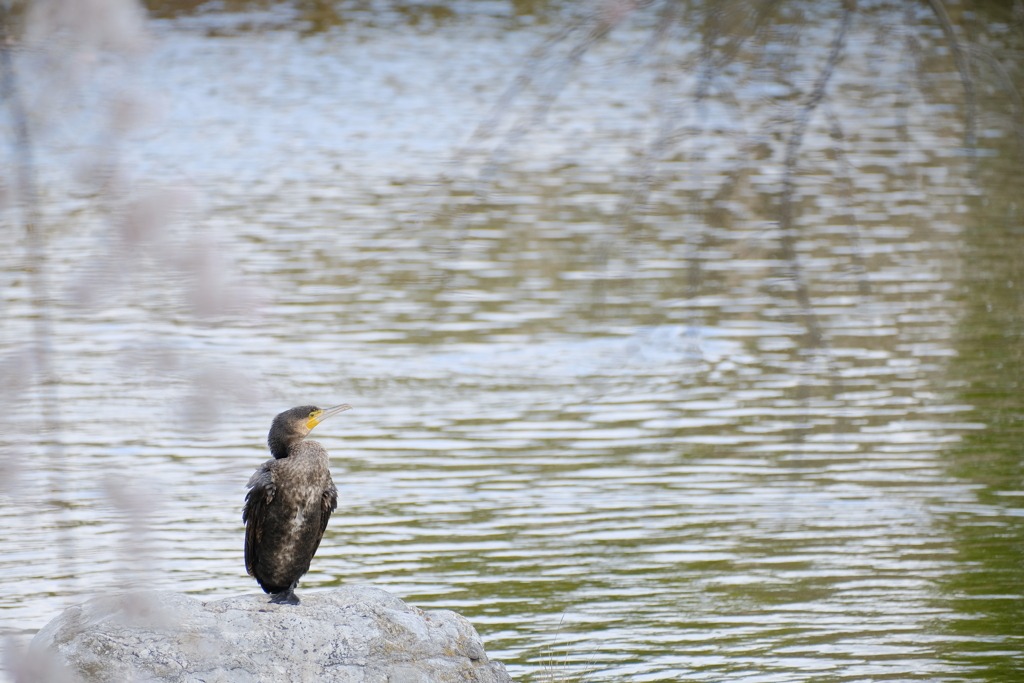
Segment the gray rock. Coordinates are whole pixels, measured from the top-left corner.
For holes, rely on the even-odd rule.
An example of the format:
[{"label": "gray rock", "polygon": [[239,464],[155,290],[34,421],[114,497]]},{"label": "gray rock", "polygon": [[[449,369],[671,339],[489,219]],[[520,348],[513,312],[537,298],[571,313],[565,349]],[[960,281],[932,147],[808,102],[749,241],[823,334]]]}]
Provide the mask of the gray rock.
[{"label": "gray rock", "polygon": [[487,658],[480,636],[464,617],[448,610],[424,612],[377,588],[353,586],[328,591],[302,592],[299,606],[268,604],[268,596],[252,594],[206,602],[174,592],[148,591],[98,598],[64,611],[35,635],[29,653],[39,659],[56,658],[87,683],[162,681],[181,683],[315,682],[334,683],[422,683],[447,682],[512,683],[502,663]]}]

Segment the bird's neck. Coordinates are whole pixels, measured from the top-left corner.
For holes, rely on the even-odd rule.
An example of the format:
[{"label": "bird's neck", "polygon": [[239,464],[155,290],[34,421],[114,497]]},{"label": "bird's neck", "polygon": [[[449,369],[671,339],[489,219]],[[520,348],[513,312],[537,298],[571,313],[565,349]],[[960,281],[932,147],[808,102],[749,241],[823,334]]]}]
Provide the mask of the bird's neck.
[{"label": "bird's neck", "polygon": [[276,459],[280,459],[287,458],[302,443],[302,439],[289,441],[283,439],[276,440],[270,439],[268,443],[272,456]]}]

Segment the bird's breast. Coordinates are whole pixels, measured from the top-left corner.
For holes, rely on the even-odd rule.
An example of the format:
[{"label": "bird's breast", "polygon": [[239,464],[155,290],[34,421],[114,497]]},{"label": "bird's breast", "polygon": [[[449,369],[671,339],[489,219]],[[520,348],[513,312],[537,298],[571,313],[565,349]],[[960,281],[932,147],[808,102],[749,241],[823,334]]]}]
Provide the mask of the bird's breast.
[{"label": "bird's breast", "polygon": [[293,533],[301,530],[305,523],[306,517],[304,507],[301,506],[297,508],[295,513],[291,520],[291,529]]},{"label": "bird's breast", "polygon": [[273,476],[277,496],[284,507],[297,509],[295,516],[299,523],[309,516],[303,510],[310,507],[319,507],[322,496],[332,485],[326,451],[316,442],[306,442],[296,449],[289,457],[275,461]]}]

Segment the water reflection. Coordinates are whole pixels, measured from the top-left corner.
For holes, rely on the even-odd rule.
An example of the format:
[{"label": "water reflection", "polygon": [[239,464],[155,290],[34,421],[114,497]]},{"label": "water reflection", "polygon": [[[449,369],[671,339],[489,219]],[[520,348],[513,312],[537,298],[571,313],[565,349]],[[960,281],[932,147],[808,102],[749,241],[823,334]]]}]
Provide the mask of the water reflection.
[{"label": "water reflection", "polygon": [[[189,179],[203,220],[169,224],[166,249],[212,233],[255,306],[199,318],[185,303],[194,280],[147,260],[91,309],[71,303],[87,263],[109,254],[104,216],[71,200],[50,205],[52,276],[64,297],[55,305],[67,458],[60,487],[45,466],[21,467],[2,507],[3,572],[20,587],[0,599],[6,632],[32,632],[69,601],[138,584],[218,597],[255,589],[242,568],[240,508],[247,476],[265,457],[262,443],[272,415],[289,404],[350,402],[356,409],[318,434],[332,455],[341,501],[304,589],[369,581],[426,608],[453,608],[468,616],[517,677],[539,677],[548,665],[596,680],[959,680],[996,657],[989,680],[1005,680],[1020,651],[1011,620],[1020,597],[1014,573],[1014,450],[993,409],[1013,410],[1012,344],[992,343],[993,330],[1016,330],[1013,279],[1014,234],[963,240],[976,219],[971,160],[962,153],[962,117],[933,95],[953,87],[877,78],[883,67],[928,56],[935,81],[956,83],[932,40],[918,55],[886,48],[884,19],[931,27],[930,19],[879,8],[863,15],[823,112],[804,140],[794,195],[797,260],[823,340],[813,344],[777,220],[792,99],[822,68],[791,39],[828,46],[836,18],[824,9],[803,24],[787,14],[750,42],[729,86],[679,119],[665,113],[688,102],[697,35],[663,45],[658,69],[629,62],[651,38],[652,16],[637,13],[586,54],[556,103],[525,90],[490,138],[465,154],[457,173],[445,165],[546,32],[470,17],[452,27],[361,24],[302,39],[294,32],[205,31],[202,17],[155,25],[159,40],[142,79],[172,102],[157,132],[124,151],[145,177]],[[4,255],[6,367],[14,368],[31,315],[17,247]],[[662,120],[675,120],[680,145],[659,162],[642,212],[623,220],[642,148]],[[543,104],[548,123],[518,137],[486,192],[473,192],[494,150]],[[990,277],[997,319],[963,301],[956,275],[965,265]],[[6,445],[14,454],[34,453],[31,403],[10,405]],[[56,145],[41,171],[56,192],[67,151]],[[670,72],[679,89],[660,100],[647,97]],[[949,382],[950,362],[961,372],[968,389]],[[998,394],[970,389],[996,380]],[[60,529],[74,544],[53,545]]]},{"label": "water reflection", "polygon": [[[1019,279],[1022,249],[1020,224],[1015,215],[1015,198],[998,189],[989,195],[989,205],[977,213],[977,222],[968,233],[961,289],[966,309],[957,331],[957,356],[950,366],[962,400],[975,406],[973,419],[986,422],[988,429],[970,435],[949,453],[949,472],[974,484],[979,494],[969,504],[944,506],[942,516],[955,540],[959,571],[943,583],[960,616],[950,624],[950,631],[963,639],[963,646],[945,653],[951,661],[968,664],[987,680],[1014,680],[1024,665],[1016,626],[1022,617],[1021,596],[1015,587],[1024,583],[1024,541],[1022,471],[1020,455],[1021,433],[1019,401],[1022,367],[1019,358],[1021,329]],[[988,174],[1014,173],[1002,163],[988,163],[982,171]]]}]

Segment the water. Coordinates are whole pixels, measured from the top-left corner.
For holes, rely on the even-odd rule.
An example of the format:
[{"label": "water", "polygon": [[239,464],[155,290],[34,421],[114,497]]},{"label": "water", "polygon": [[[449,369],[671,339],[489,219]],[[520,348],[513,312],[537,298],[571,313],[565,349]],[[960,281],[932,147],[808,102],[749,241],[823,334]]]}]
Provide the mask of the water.
[{"label": "water", "polygon": [[[0,628],[24,640],[66,606],[100,593],[145,586],[216,598],[255,590],[241,559],[243,484],[267,454],[263,442],[273,413],[293,405],[351,403],[354,409],[315,430],[330,452],[341,505],[300,591],[369,582],[425,609],[453,609],[467,616],[517,680],[554,674],[603,681],[1015,680],[1021,665],[1021,468],[1019,462],[1019,224],[1011,134],[986,121],[978,166],[965,156],[957,77],[934,51],[942,37],[926,14],[910,16],[931,71],[920,82],[909,69],[915,57],[884,33],[907,16],[875,7],[852,30],[847,54],[803,144],[795,194],[798,266],[825,341],[815,345],[780,243],[778,218],[790,93],[810,88],[834,32],[834,15],[780,21],[732,74],[731,88],[695,106],[692,61],[701,37],[687,29],[650,54],[652,14],[633,14],[563,77],[565,45],[560,45],[489,135],[464,148],[534,50],[564,20],[514,22],[494,7],[444,22],[411,24],[386,14],[309,36],[291,14],[251,15],[275,29],[235,30],[236,14],[149,22],[154,43],[136,64],[100,63],[81,92],[109,94],[127,70],[133,96],[148,106],[143,127],[110,141],[85,105],[48,127],[41,162],[61,428],[58,456],[35,436],[40,420],[58,414],[39,404],[24,362],[33,319],[27,247],[13,211],[5,212],[3,331],[5,413]],[[643,150],[666,119],[681,131],[659,161],[648,207],[629,227],[621,218]],[[97,156],[120,169],[114,191],[70,176]],[[566,84],[544,121],[515,133],[542,105],[546,82]],[[123,207],[141,195],[170,217],[132,222]],[[479,202],[468,196],[492,149],[501,165]]]}]

